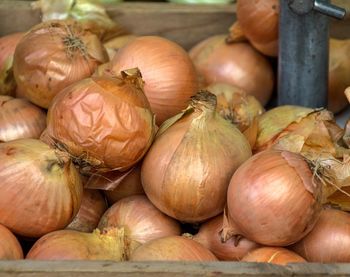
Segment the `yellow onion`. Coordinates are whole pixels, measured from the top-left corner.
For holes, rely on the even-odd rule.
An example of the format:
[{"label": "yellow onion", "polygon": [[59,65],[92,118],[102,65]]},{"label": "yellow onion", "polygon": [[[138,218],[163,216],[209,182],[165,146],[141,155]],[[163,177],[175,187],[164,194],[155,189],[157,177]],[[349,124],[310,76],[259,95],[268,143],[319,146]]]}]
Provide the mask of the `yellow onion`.
[{"label": "yellow onion", "polygon": [[248,240],[244,238],[236,239],[232,238],[226,241],[227,242],[222,242],[221,237],[221,232],[223,224],[223,219],[222,215],[220,215],[212,219],[211,219],[200,226],[199,232],[193,237],[194,240],[200,243],[205,247],[211,251],[219,260],[230,261],[239,261],[249,252],[261,246],[256,243]]},{"label": "yellow onion", "polygon": [[328,263],[346,263],[350,262],[350,255],[349,251],[350,243],[350,215],[345,212],[333,209],[327,209],[322,211],[320,217],[312,231],[308,235],[291,247],[291,249],[306,259],[311,262]]},{"label": "yellow onion", "polygon": [[59,153],[52,149],[41,141],[32,139],[22,139],[0,144],[0,223],[4,225],[17,234],[28,237],[39,237],[47,233],[66,227],[77,213],[81,204],[82,186],[80,177],[74,166],[64,153]]},{"label": "yellow onion", "polygon": [[245,256],[242,260],[242,262],[259,262],[276,264],[281,265],[286,265],[289,263],[302,263],[307,261],[302,258],[302,257],[291,251],[284,248],[278,247],[264,247],[254,250]]},{"label": "yellow onion", "polygon": [[54,96],[67,86],[73,83],[90,76],[95,70],[97,66],[107,61],[107,55],[104,48],[97,36],[83,29],[79,23],[72,21],[50,21],[34,26],[21,40],[18,44],[14,56],[13,69],[18,88],[22,95],[38,106],[48,108]]},{"label": "yellow onion", "polygon": [[110,60],[112,60],[115,55],[119,50],[119,49],[123,47],[128,43],[136,38],[137,38],[137,36],[128,34],[130,35],[124,35],[116,37],[104,43],[104,46],[108,54]]},{"label": "yellow onion", "polygon": [[144,160],[141,171],[142,183],[146,194],[153,204],[164,213],[181,221],[192,223],[206,220],[221,213],[225,205],[227,188],[231,177],[235,170],[246,160],[251,156],[251,150],[248,141],[236,127],[221,117],[216,111],[216,96],[206,91],[202,91],[192,98],[190,105],[184,112],[166,121],[160,128],[155,141]]},{"label": "yellow onion", "polygon": [[239,43],[227,44],[225,41],[225,35],[218,35],[209,38],[201,42],[192,48],[189,53],[196,67],[198,72],[203,78],[206,85],[214,83],[226,83],[241,88],[249,94],[254,96],[260,101],[262,105],[266,104],[270,98],[274,87],[274,75],[272,67],[268,60],[251,46],[249,43]]},{"label": "yellow onion", "polygon": [[10,96],[0,96],[0,141],[5,142],[17,139],[24,138],[39,138],[46,126],[46,113],[41,109],[24,99],[20,99],[14,98]]},{"label": "yellow onion", "polygon": [[71,230],[61,230],[50,233],[40,238],[32,247],[26,257],[26,259],[33,260],[103,260],[120,261],[124,260],[124,250],[126,246],[123,234],[123,230],[118,230],[115,229],[111,230],[107,230],[103,232],[96,230],[92,233],[87,233]]},{"label": "yellow onion", "polygon": [[23,252],[20,244],[17,239],[8,228],[0,224],[0,260],[14,260],[23,259]]},{"label": "yellow onion", "polygon": [[97,226],[103,214],[107,208],[107,204],[105,199],[101,192],[97,190],[84,189],[81,205],[79,210],[77,214],[73,220],[66,228],[67,229],[74,230],[82,232],[86,232],[88,233],[93,231]]},{"label": "yellow onion", "polygon": [[196,93],[198,88],[197,75],[193,64],[185,50],[175,43],[169,40],[160,37],[152,36],[144,36],[135,39],[119,50],[111,62],[109,70],[117,75],[120,71],[130,68],[139,67],[146,85],[144,87],[145,93],[156,116],[157,124],[160,124],[170,117],[175,115],[187,106],[190,97]]},{"label": "yellow onion", "polygon": [[[230,182],[227,194],[228,216],[228,226],[223,234],[224,239],[234,236],[241,235],[252,241],[269,246],[286,246],[292,244],[301,239],[311,231],[319,216],[321,209],[321,187],[318,179],[314,178],[313,173],[304,157],[299,154],[286,151],[267,150],[255,155],[243,164],[234,174]],[[230,229],[230,221],[233,222],[234,230]]]},{"label": "yellow onion", "polygon": [[154,240],[142,245],[135,250],[132,255],[130,259],[132,261],[216,261],[217,259],[211,252],[199,243],[191,239],[179,236],[171,236],[167,237]]},{"label": "yellow onion", "polygon": [[13,75],[13,71],[12,67],[13,63],[13,57],[17,44],[20,40],[23,37],[24,33],[12,33],[14,34],[7,35],[0,38],[0,95],[14,95],[16,87],[16,83]]},{"label": "yellow onion", "polygon": [[142,90],[142,80],[137,70],[122,71],[122,78],[94,77],[85,79],[66,88],[55,98],[48,112],[47,127],[48,136],[73,156],[80,166],[82,171],[104,171],[119,170],[123,171],[130,168],[140,160],[151,145],[155,130],[154,116],[152,112],[148,101]]}]

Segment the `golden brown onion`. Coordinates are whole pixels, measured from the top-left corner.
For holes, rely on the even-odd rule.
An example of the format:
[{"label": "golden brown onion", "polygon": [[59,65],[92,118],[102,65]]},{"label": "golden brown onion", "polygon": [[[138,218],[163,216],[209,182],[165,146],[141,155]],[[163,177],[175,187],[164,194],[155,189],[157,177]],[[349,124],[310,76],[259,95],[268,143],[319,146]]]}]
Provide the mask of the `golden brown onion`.
[{"label": "golden brown onion", "polygon": [[98,65],[107,61],[107,55],[104,48],[97,36],[83,29],[81,25],[74,21],[48,21],[35,26],[21,39],[16,48],[13,65],[14,74],[19,90],[27,99],[41,107],[48,108],[54,96],[67,86],[75,82],[90,76],[94,72]]},{"label": "golden brown onion", "polygon": [[4,226],[0,224],[0,260],[12,260],[23,259],[23,252],[21,246],[16,237],[12,234],[10,230]]},{"label": "golden brown onion", "polygon": [[119,50],[119,49],[123,47],[128,43],[138,37],[134,35],[123,35],[114,38],[104,43],[104,46],[108,54],[110,60],[112,60],[115,55]]}]

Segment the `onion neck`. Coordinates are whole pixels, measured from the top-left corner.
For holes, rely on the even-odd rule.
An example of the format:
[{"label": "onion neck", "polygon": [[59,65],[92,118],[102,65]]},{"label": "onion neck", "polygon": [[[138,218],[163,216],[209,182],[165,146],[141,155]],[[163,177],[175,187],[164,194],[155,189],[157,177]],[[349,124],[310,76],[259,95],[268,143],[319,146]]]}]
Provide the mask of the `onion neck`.
[{"label": "onion neck", "polygon": [[137,68],[133,68],[122,71],[121,72],[121,76],[123,80],[127,83],[131,84],[135,86],[139,89],[143,90],[144,82],[142,78],[142,75],[139,69]]},{"label": "onion neck", "polygon": [[203,90],[191,97],[191,100],[190,107],[193,108],[195,112],[201,112],[205,114],[213,116],[216,114],[217,100],[216,96],[210,92],[205,90]]}]

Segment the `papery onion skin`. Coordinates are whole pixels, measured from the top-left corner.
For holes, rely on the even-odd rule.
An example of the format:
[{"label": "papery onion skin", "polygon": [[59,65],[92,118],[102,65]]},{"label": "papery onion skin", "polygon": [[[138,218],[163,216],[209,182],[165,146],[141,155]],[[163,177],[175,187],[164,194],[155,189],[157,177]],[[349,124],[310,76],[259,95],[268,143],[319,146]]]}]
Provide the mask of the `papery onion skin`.
[{"label": "papery onion skin", "polygon": [[217,258],[207,249],[199,243],[191,239],[179,236],[172,236],[154,240],[142,245],[135,250],[131,256],[130,260],[133,261],[217,261]]},{"label": "papery onion skin", "polygon": [[286,246],[294,243],[301,239],[311,231],[319,217],[321,209],[321,187],[310,168],[307,162],[301,155],[286,151],[266,150],[254,156],[243,164],[234,174],[230,182],[227,200],[229,217],[234,223],[240,231],[237,235],[242,235],[247,238],[258,243],[271,246]]},{"label": "papery onion skin", "polygon": [[14,233],[27,237],[39,237],[52,231],[65,228],[71,221],[78,211],[81,203],[82,187],[80,176],[72,163],[62,155],[62,157],[47,145],[39,140],[29,139],[22,139],[4,143],[0,143],[0,192],[0,223],[6,226]]},{"label": "papery onion skin", "polygon": [[350,215],[347,213],[339,210],[331,209],[326,209],[321,212],[320,217],[312,231],[305,237],[294,245],[291,246],[291,249],[306,259],[311,262],[328,263],[346,263],[350,262],[350,254],[349,250],[350,244]]},{"label": "papery onion skin", "polygon": [[207,85],[214,83],[226,83],[241,88],[249,94],[254,96],[260,101],[262,105],[266,104],[270,98],[274,87],[274,74],[271,65],[267,59],[257,51],[248,43],[237,43],[229,44],[225,43],[226,35],[218,35],[209,38],[201,42],[192,48],[189,53],[195,65],[198,72],[204,79],[204,83]]},{"label": "papery onion skin", "polygon": [[122,35],[124,36],[119,36],[108,41],[104,43],[104,46],[108,54],[110,60],[112,60],[115,55],[119,50],[119,49],[123,47],[128,43],[138,37],[135,35]]},{"label": "papery onion skin", "polygon": [[35,104],[44,108],[48,108],[52,100],[56,94],[69,85],[92,75],[98,65],[107,61],[107,55],[104,48],[97,36],[85,30],[79,23],[72,21],[48,21],[35,26],[21,39],[16,48],[13,65],[14,74],[19,91],[28,99]]},{"label": "papery onion skin", "polygon": [[23,259],[23,252],[20,244],[16,237],[12,234],[10,230],[4,226],[0,224],[0,260],[14,260]]},{"label": "papery onion skin", "polygon": [[180,235],[181,231],[180,224],[175,220],[162,213],[148,200],[146,196],[139,195],[135,195],[120,200],[109,208],[102,217],[98,227],[101,230],[112,228],[119,228],[124,227],[125,233],[129,239],[136,241],[142,244],[155,239],[170,236]]},{"label": "papery onion skin", "polygon": [[103,214],[107,208],[107,204],[105,199],[103,195],[100,191],[96,190],[84,189],[81,205],[79,211],[73,220],[66,228],[67,229],[90,233],[96,228]]},{"label": "papery onion skin", "polygon": [[281,265],[286,265],[289,263],[302,263],[307,261],[302,258],[302,257],[291,251],[284,248],[278,247],[264,247],[254,250],[245,256],[242,260],[242,262],[259,262],[276,264]]},{"label": "papery onion skin", "polygon": [[192,102],[186,111],[168,120],[161,126],[154,143],[144,159],[141,171],[142,184],[146,194],[152,203],[164,213],[183,222],[194,223],[203,221],[221,213],[224,209],[228,184],[233,172],[246,160],[251,156],[251,149],[247,140],[238,129],[219,115],[216,111],[216,98],[213,94],[203,91],[192,98]]},{"label": "papery onion skin", "polygon": [[24,99],[19,99],[8,96],[4,96],[0,95],[0,142],[5,142],[17,139],[26,138],[39,138],[46,126],[46,113],[41,109],[28,101]]},{"label": "papery onion skin", "polygon": [[239,261],[249,252],[261,246],[256,243],[248,240],[244,238],[240,238],[236,246],[236,241],[232,238],[225,242],[221,242],[221,232],[223,224],[223,218],[221,214],[200,226],[199,232],[193,237],[194,240],[200,243],[205,247],[211,251],[219,260],[226,261]]},{"label": "papery onion skin", "polygon": [[158,125],[162,123],[167,119],[175,115],[187,106],[190,97],[196,93],[198,88],[197,75],[193,64],[185,50],[175,43],[164,38],[153,36],[144,36],[135,39],[119,50],[111,62],[110,66],[110,70],[116,74],[123,70],[135,67],[139,68],[145,82],[144,91],[156,116],[156,120]]}]

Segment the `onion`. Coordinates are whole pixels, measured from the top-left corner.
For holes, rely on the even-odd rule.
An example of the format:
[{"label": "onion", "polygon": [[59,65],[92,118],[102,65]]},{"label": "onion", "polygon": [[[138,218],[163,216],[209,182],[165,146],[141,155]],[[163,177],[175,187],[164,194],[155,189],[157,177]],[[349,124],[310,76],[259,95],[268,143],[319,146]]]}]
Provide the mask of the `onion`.
[{"label": "onion", "polygon": [[239,241],[232,238],[224,243],[221,240],[221,232],[223,224],[223,219],[222,214],[212,219],[200,226],[199,232],[193,237],[194,240],[200,243],[205,247],[211,251],[219,260],[233,261],[237,261],[242,259],[249,252],[259,247],[260,246],[256,243],[248,240],[244,238],[239,239]]},{"label": "onion", "polygon": [[14,33],[0,38],[0,95],[13,95],[16,87],[16,83],[14,79],[12,66],[13,62],[13,57],[17,44],[23,36],[23,33]]},{"label": "onion", "polygon": [[11,231],[4,226],[0,224],[0,260],[12,260],[23,259],[23,252],[20,244],[17,239],[11,232]]},{"label": "onion", "polygon": [[251,252],[242,259],[242,262],[260,262],[276,264],[281,265],[286,265],[289,263],[295,263],[306,262],[304,259],[295,253],[291,251],[284,248],[278,247],[262,247]]},{"label": "onion", "polygon": [[321,186],[313,176],[313,172],[311,171],[307,162],[301,155],[286,151],[267,150],[255,155],[243,164],[234,174],[229,185],[227,201],[229,218],[240,231],[226,229],[224,233],[232,235],[242,235],[247,238],[258,243],[271,246],[287,246],[303,238],[314,226],[319,216],[321,209]]},{"label": "onion", "polygon": [[4,225],[17,234],[28,237],[38,237],[55,230],[61,229],[68,225],[77,213],[81,203],[82,187],[80,177],[74,166],[64,154],[52,150],[49,146],[38,140],[28,139],[22,139],[0,144],[0,223]]},{"label": "onion", "polygon": [[52,21],[39,24],[32,28],[21,40],[18,44],[14,56],[13,68],[15,78],[20,92],[33,103],[44,108],[48,108],[54,96],[67,86],[75,82],[90,76],[98,66],[107,60],[107,55],[102,44],[95,35],[83,29],[77,22],[71,21]]},{"label": "onion", "polygon": [[142,80],[137,70],[123,71],[121,78],[94,77],[80,81],[66,88],[56,97],[49,110],[47,132],[49,136],[73,156],[79,163],[82,171],[102,171],[119,170],[123,171],[130,168],[140,160],[151,145],[155,131],[154,117],[146,97],[142,90]]},{"label": "onion", "polygon": [[236,127],[221,117],[216,111],[216,95],[203,91],[192,98],[192,102],[184,112],[170,119],[163,124],[157,134],[157,138],[143,161],[141,172],[142,183],[146,194],[154,205],[164,213],[181,221],[191,223],[203,221],[219,214],[223,211],[229,180],[236,169],[252,155],[249,143]]},{"label": "onion", "polygon": [[271,65],[267,59],[247,43],[239,43],[227,44],[225,41],[225,35],[218,35],[209,38],[201,42],[192,48],[189,53],[199,73],[204,79],[204,83],[208,85],[214,83],[226,83],[241,88],[249,94],[254,96],[264,105],[267,103],[271,96],[274,84],[274,74]]},{"label": "onion", "polygon": [[145,84],[144,90],[153,110],[156,115],[157,125],[178,113],[187,106],[189,98],[196,93],[198,88],[196,71],[187,53],[177,44],[164,38],[152,36],[138,37],[129,43],[118,52],[111,62],[109,70],[116,74],[123,70],[134,67],[138,67],[142,74]]},{"label": "onion", "polygon": [[126,247],[123,235],[123,230],[111,230],[101,233],[97,230],[92,233],[87,233],[70,230],[62,230],[50,233],[40,238],[32,247],[26,257],[26,259],[35,260],[105,260],[120,261],[124,260],[124,247]]},{"label": "onion", "polygon": [[138,37],[134,35],[122,35],[124,36],[119,36],[112,39],[103,44],[108,54],[110,60],[112,60],[115,55],[119,50],[119,49],[123,47],[128,43]]},{"label": "onion", "polygon": [[326,209],[321,212],[321,215],[315,226],[308,235],[291,247],[291,249],[306,259],[311,262],[334,263],[345,263],[350,262],[350,255],[349,251],[350,243],[350,215],[345,212],[333,209]]},{"label": "onion", "polygon": [[88,233],[93,231],[97,226],[103,214],[107,208],[107,204],[103,196],[100,191],[96,190],[84,189],[81,205],[79,211],[73,220],[66,228],[67,229],[74,230],[82,232],[86,232]]},{"label": "onion", "polygon": [[130,260],[133,261],[216,261],[217,259],[210,251],[197,242],[188,238],[183,237],[179,236],[172,236],[154,240],[142,245],[135,250],[132,255]]},{"label": "onion", "polygon": [[5,142],[17,139],[24,138],[39,138],[46,126],[46,115],[44,111],[27,101],[23,99],[18,99],[8,96],[0,96],[0,141]]}]

